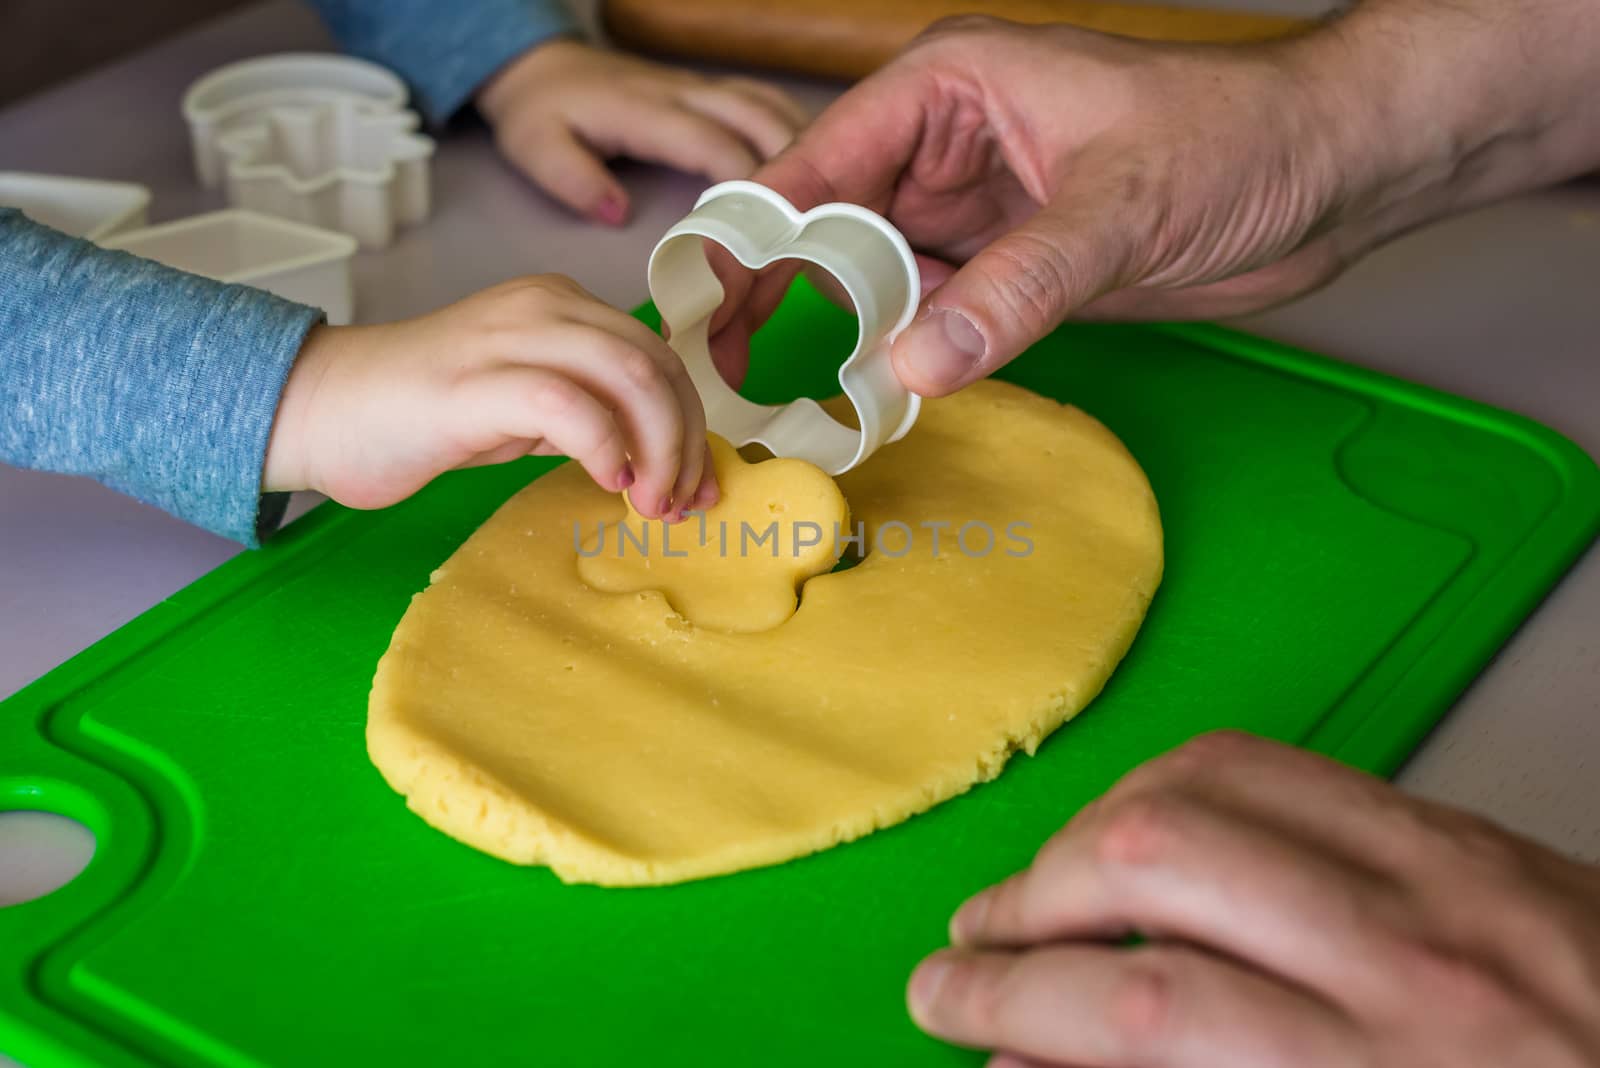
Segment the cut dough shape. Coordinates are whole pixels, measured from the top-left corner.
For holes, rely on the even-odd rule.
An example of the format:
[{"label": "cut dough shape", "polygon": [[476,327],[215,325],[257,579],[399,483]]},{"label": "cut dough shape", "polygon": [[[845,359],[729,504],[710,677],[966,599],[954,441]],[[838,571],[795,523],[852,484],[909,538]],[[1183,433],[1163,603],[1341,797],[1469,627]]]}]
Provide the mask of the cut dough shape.
[{"label": "cut dough shape", "polygon": [[722,494],[714,507],[675,525],[643,518],[628,502],[626,516],[617,523],[602,523],[574,535],[583,548],[578,565],[579,578],[590,588],[613,594],[660,590],[671,607],[696,626],[729,632],[759,632],[777,627],[795,613],[801,583],[834,567],[844,546],[840,534],[849,535],[849,508],[835,481],[811,463],[784,458],[748,465],[724,438],[709,435],[711,456]]},{"label": "cut dough shape", "polygon": [[892,825],[997,775],[1015,750],[1028,751],[1094,698],[1130,645],[1161,578],[1162,542],[1157,506],[1143,472],[1115,437],[1087,414],[1007,384],[984,382],[927,404],[913,433],[838,480],[854,519],[869,532],[866,556],[857,566],[807,580],[794,615],[771,629],[733,634],[693,625],[660,592],[606,593],[584,585],[573,533],[624,518],[625,506],[570,464],[536,481],[505,504],[435,573],[430,587],[413,600],[377,669],[369,707],[368,752],[386,779],[427,822],[470,845],[516,863],[549,865],[562,880],[618,886],[663,884],[785,861]]}]

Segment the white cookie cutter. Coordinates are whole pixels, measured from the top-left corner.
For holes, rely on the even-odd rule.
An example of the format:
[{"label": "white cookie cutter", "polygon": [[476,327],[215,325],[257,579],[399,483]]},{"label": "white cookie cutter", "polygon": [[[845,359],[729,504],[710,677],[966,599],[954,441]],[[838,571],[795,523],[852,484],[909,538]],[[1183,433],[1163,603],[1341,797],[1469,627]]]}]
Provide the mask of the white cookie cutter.
[{"label": "white cookie cutter", "polygon": [[16,207],[34,221],[74,236],[96,241],[121,231],[145,225],[151,196],[148,188],[138,184],[23,172],[0,172],[0,206]]},{"label": "white cookie cutter", "polygon": [[403,107],[407,89],[398,77],[379,65],[347,57],[317,54],[285,54],[258,58],[224,66],[197,80],[184,95],[183,111],[190,128],[197,174],[206,187],[224,186],[230,205],[354,234],[365,248],[385,248],[398,226],[421,222],[430,212],[429,164],[435,148],[433,140],[416,132],[421,117]]},{"label": "white cookie cutter", "polygon": [[122,231],[99,242],[104,248],[120,250],[223,282],[254,286],[288,300],[323,308],[331,325],[348,325],[354,312],[351,261],[358,245],[353,237],[239,209],[230,209],[181,219],[151,227]]},{"label": "white cookie cutter", "polygon": [[210,189],[222,185],[225,161],[217,141],[229,131],[259,123],[264,113],[275,107],[314,105],[332,100],[357,98],[394,112],[402,109],[408,93],[401,79],[383,66],[349,57],[314,53],[285,53],[228,64],[196,80],[183,95],[182,112],[189,127],[197,175],[203,185]]},{"label": "white cookie cutter", "polygon": [[226,133],[216,143],[226,162],[226,188],[229,202],[237,207],[275,215],[316,226],[351,233],[366,248],[384,248],[391,242],[396,227],[419,223],[428,216],[430,198],[429,163],[436,146],[431,139],[415,132],[420,120],[414,111],[397,111],[355,98],[342,98],[307,107],[275,107],[264,113],[260,122]]},{"label": "white cookie cutter", "polygon": [[[738,446],[758,442],[778,456],[805,459],[835,476],[854,468],[883,445],[905,436],[917,419],[922,399],[901,385],[888,359],[892,341],[913,319],[920,299],[920,277],[914,254],[901,234],[883,218],[859,205],[826,204],[801,213],[775,191],[750,181],[730,181],[712,187],[701,196],[692,212],[667,231],[649,258],[648,287],[670,335],[669,343],[683,361],[704,404],[709,428]],[[721,245],[746,267],[757,269],[785,258],[810,262],[833,274],[852,300],[858,320],[857,344],[838,372],[839,383],[856,410],[860,431],[844,426],[808,397],[778,407],[755,404],[736,393],[715,369],[709,350],[709,324],[725,293],[710,265],[703,238]]]}]

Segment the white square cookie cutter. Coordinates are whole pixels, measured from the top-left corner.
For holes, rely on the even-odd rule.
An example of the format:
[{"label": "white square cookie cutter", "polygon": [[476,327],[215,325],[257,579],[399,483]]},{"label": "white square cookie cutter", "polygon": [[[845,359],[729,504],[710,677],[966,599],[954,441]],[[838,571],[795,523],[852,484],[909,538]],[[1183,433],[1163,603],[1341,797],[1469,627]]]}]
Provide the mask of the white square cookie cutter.
[{"label": "white square cookie cutter", "polygon": [[223,186],[230,204],[352,234],[367,248],[383,248],[389,244],[397,227],[422,222],[430,212],[429,166],[436,144],[417,131],[421,117],[405,108],[406,88],[398,77],[381,66],[349,57],[308,53],[267,56],[223,66],[196,81],[184,95],[182,109],[190,129],[197,175],[205,187]]},{"label": "white square cookie cutter", "polygon": [[151,197],[149,189],[143,185],[67,176],[21,172],[0,172],[0,206],[17,208],[35,222],[74,236],[96,241],[121,231],[145,225]]},{"label": "white square cookie cutter", "polygon": [[[906,435],[918,417],[922,398],[904,388],[890,364],[891,342],[914,318],[920,299],[920,273],[913,253],[903,236],[881,216],[854,204],[832,203],[801,213],[776,191],[751,181],[730,181],[708,188],[691,212],[667,231],[649,257],[648,282],[651,295],[670,333],[669,344],[682,359],[703,402],[709,428],[737,446],[760,443],[777,456],[803,459],[836,476],[856,467],[879,448]],[[707,258],[705,240],[717,242],[747,268],[758,269],[784,259],[807,261],[833,274],[853,302],[858,322],[857,345],[838,371],[838,381],[858,415],[859,431],[840,423],[809,397],[774,406],[753,403],[728,385],[714,365],[709,348],[709,322],[726,295]]]},{"label": "white square cookie cutter", "polygon": [[286,299],[323,308],[331,325],[348,325],[353,316],[353,293],[350,264],[357,242],[350,236],[239,209],[231,209],[193,216],[151,227],[124,231],[99,242],[104,248],[120,250],[218,281],[254,286]]}]

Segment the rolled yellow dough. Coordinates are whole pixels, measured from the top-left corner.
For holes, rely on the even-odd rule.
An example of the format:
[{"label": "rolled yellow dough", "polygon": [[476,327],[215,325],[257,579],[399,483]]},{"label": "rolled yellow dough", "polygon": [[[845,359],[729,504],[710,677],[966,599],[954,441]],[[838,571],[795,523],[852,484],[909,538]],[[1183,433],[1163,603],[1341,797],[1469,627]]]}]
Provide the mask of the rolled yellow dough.
[{"label": "rolled yellow dough", "polygon": [[[950,398],[929,401],[913,433],[838,480],[854,522],[866,528],[866,552],[859,565],[806,579],[796,611],[773,626],[738,632],[738,606],[714,605],[716,627],[684,618],[659,591],[603,592],[581,580],[598,527],[623,520],[626,507],[570,464],[537,480],[505,504],[437,572],[409,607],[377,669],[369,707],[368,752],[386,779],[427,822],[471,846],[517,863],[547,865],[565,881],[620,886],[663,884],[785,861],[892,825],[995,776],[1015,750],[1027,751],[1093,699],[1130,645],[1161,578],[1162,542],[1157,504],[1142,471],[1113,435],[1088,415],[1008,384],[983,381]],[[833,507],[810,474],[793,500],[776,501],[784,482],[718,448],[718,471],[730,493],[707,517],[756,516],[774,502],[821,517]],[[638,588],[638,572],[614,579],[613,589]],[[813,558],[790,578],[829,562]]]}]

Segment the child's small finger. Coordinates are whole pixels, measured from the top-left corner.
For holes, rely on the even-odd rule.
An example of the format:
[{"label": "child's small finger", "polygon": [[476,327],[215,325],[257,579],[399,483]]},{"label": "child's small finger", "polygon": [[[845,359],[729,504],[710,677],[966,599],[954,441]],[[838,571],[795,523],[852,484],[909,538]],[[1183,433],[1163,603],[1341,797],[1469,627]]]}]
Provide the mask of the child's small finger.
[{"label": "child's small finger", "polygon": [[692,509],[698,511],[704,511],[714,507],[720,499],[720,487],[716,479],[715,471],[712,465],[708,454],[708,459],[702,479],[694,498]]},{"label": "child's small finger", "polygon": [[[573,321],[598,331],[601,339],[610,336],[621,346],[610,358],[618,364],[633,368],[624,378],[635,384],[645,376],[638,364],[641,354],[653,362],[659,374],[662,388],[670,392],[671,402],[676,407],[678,440],[667,490],[660,498],[649,494],[635,504],[644,515],[675,515],[691,508],[708,468],[705,415],[702,401],[683,363],[665,341],[639,320],[598,300],[575,303],[567,312]],[[603,360],[583,360],[569,373],[592,376],[597,388],[618,399],[618,410],[635,446],[632,450],[640,468],[641,485],[653,491],[656,477],[668,468],[655,459],[666,454],[659,446],[660,436],[668,433],[667,424],[636,404],[629,403],[617,384],[609,381]],[[644,505],[655,504],[657,512],[648,511]],[[584,351],[578,346],[566,346],[569,351]],[[564,360],[561,355],[543,357]]]},{"label": "child's small finger", "polygon": [[703,437],[706,427],[702,402],[681,360],[663,338],[642,322],[631,315],[596,300],[593,304],[574,310],[574,318],[602,330],[616,334],[650,356],[660,368],[663,377],[679,398],[685,418],[685,436],[693,440]]},{"label": "child's small finger", "polygon": [[700,435],[696,438],[685,437],[678,475],[673,488],[673,515],[680,516],[695,508],[695,501],[708,461],[706,442],[703,426]]},{"label": "child's small finger", "polygon": [[660,163],[688,173],[701,174],[715,182],[748,177],[760,162],[742,138],[718,122],[699,113],[669,102],[642,103],[631,99],[629,113],[610,117],[614,133],[607,140],[614,141],[625,154],[636,159]]},{"label": "child's small finger", "polygon": [[733,88],[748,95],[762,99],[786,118],[795,132],[810,124],[813,116],[810,111],[790,94],[777,86],[754,79],[736,76],[723,79],[720,84]]},{"label": "child's small finger", "polygon": [[688,88],[679,94],[679,101],[690,110],[713,119],[741,136],[764,160],[773,157],[792,141],[796,130],[787,117],[762,98],[745,94],[721,84],[709,84]]},{"label": "child's small finger", "polygon": [[574,311],[575,317],[600,330],[615,334],[626,342],[634,345],[656,363],[662,378],[676,400],[682,420],[683,449],[678,478],[674,482],[674,504],[687,504],[680,490],[692,492],[699,484],[704,467],[704,443],[707,427],[702,400],[681,360],[664,339],[631,315],[597,301]]},{"label": "child's small finger", "polygon": [[[636,481],[630,494],[641,514],[654,519],[675,512],[677,504],[677,486],[684,457],[686,420],[684,389],[695,399],[695,417],[703,437],[703,415],[698,410],[698,400],[678,359],[650,329],[620,312],[596,302],[573,310],[577,320],[542,338],[539,347],[521,355],[531,363],[557,370],[599,398],[621,429]],[[634,339],[621,332],[619,319],[635,324],[643,336]]]},{"label": "child's small finger", "polygon": [[561,121],[550,119],[504,143],[503,152],[543,190],[574,212],[608,225],[620,225],[626,220],[628,205],[626,193],[598,155]]},{"label": "child's small finger", "polygon": [[492,394],[500,399],[500,420],[506,434],[526,439],[541,438],[580,464],[601,487],[615,492],[625,483],[628,464],[625,436],[610,408],[566,375],[539,367],[517,366],[495,383]]},{"label": "child's small finger", "polygon": [[638,338],[636,342],[655,359],[675,397],[681,419],[681,447],[679,452],[677,475],[673,483],[671,513],[676,514],[690,509],[707,465],[706,419],[702,400],[681,360],[665,342],[631,317],[623,316],[629,323],[619,325],[619,332],[630,334],[641,328],[647,336]]}]

